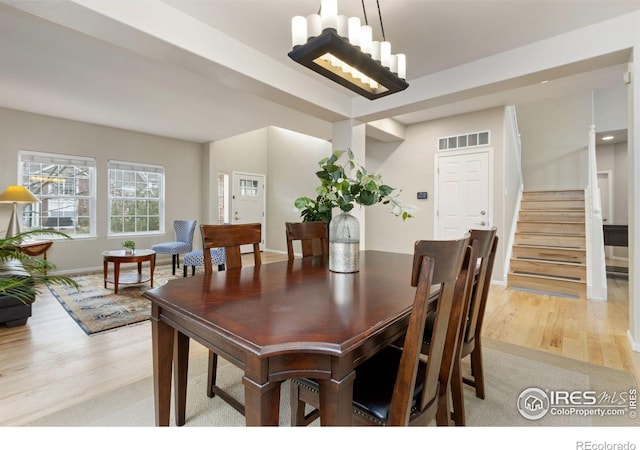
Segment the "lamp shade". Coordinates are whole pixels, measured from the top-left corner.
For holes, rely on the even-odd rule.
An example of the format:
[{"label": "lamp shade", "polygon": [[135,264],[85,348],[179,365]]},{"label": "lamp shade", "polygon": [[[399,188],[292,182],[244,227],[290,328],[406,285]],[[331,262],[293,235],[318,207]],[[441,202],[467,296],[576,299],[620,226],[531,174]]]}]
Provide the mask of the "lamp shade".
[{"label": "lamp shade", "polygon": [[6,188],[4,192],[0,196],[0,202],[11,203],[38,203],[40,200],[33,195],[28,189],[22,186],[13,185]]}]

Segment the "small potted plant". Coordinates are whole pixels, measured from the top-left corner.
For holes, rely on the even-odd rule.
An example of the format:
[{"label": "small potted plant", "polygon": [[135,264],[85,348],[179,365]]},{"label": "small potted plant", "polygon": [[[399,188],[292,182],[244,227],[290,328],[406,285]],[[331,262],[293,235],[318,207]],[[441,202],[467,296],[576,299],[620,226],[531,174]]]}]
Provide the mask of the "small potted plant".
[{"label": "small potted plant", "polygon": [[126,240],[120,244],[125,248],[125,254],[131,254],[135,253],[135,251],[136,245],[134,241],[130,240]]}]

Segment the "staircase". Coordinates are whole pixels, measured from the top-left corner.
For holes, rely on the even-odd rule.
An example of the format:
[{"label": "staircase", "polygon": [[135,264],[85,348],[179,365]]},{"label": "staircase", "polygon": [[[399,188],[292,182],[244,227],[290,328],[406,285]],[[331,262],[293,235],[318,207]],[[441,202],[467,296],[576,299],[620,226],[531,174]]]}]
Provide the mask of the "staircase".
[{"label": "staircase", "polygon": [[551,294],[567,295],[579,298],[586,298],[586,248],[585,225],[585,207],[584,190],[572,190],[570,191],[532,191],[523,193],[508,276],[508,286],[544,292]]}]

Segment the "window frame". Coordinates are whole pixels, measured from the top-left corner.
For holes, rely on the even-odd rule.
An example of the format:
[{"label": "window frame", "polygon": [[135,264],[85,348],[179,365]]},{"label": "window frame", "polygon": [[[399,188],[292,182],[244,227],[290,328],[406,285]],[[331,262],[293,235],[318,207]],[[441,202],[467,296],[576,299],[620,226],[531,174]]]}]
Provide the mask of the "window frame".
[{"label": "window frame", "polygon": [[[35,214],[41,215],[40,219],[32,219],[31,223],[24,224],[25,213],[23,209],[20,219],[22,224],[32,229],[45,230],[49,228],[56,229],[76,239],[95,238],[97,226],[96,203],[97,169],[96,158],[26,150],[19,150],[18,155],[18,183],[27,188],[41,201],[36,208],[32,208],[37,210]],[[63,194],[42,194],[42,185],[38,193],[28,181],[28,179],[39,175],[25,170],[26,164],[47,164],[60,166],[65,165],[74,167],[74,175],[78,168],[87,168],[89,173],[87,187],[89,191],[89,195],[76,195],[77,184],[72,197],[68,193],[69,187],[63,187]],[[43,220],[41,207],[43,199],[52,199],[60,204],[68,203],[71,198],[74,204],[68,206],[75,209],[75,216],[46,216],[50,217],[73,217],[73,231],[69,231],[66,227],[60,225],[60,219],[57,227],[44,227],[41,222],[34,225],[34,221]],[[78,217],[87,217],[89,221],[87,233],[77,233]],[[77,211],[83,208],[78,207],[78,201],[88,200],[87,215],[79,215]],[[63,185],[68,185],[67,180],[74,180],[83,179],[83,177],[78,177],[64,177]],[[37,181],[49,181],[56,182],[57,178],[49,180],[43,178]],[[49,239],[64,239],[53,235]],[[45,176],[41,170],[39,177]]]},{"label": "window frame", "polygon": [[[107,166],[107,230],[107,237],[138,236],[158,235],[165,233],[165,192],[166,176],[164,166],[155,164],[126,161],[116,160],[109,160]],[[158,192],[158,218],[159,230],[133,231],[126,231],[116,232],[112,231],[112,202],[114,199],[131,200],[138,202],[144,200],[142,197],[127,197],[123,196],[119,197],[112,195],[112,170],[117,170],[130,172],[134,172],[134,178],[137,179],[140,173],[151,174],[160,174],[160,178]],[[137,214],[133,214],[134,220],[138,218]]]}]

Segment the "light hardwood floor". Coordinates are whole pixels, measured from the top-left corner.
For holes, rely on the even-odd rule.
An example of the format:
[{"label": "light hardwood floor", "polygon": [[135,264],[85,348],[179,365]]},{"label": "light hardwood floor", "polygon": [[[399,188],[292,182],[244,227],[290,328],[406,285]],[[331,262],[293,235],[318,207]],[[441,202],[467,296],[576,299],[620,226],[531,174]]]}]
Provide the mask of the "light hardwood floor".
[{"label": "light hardwood floor", "polygon": [[[25,327],[0,328],[0,426],[19,426],[43,416],[152,375],[150,322],[143,323],[88,337],[68,315],[53,296],[44,288],[33,306],[33,315]],[[628,324],[628,304],[627,281],[612,278],[609,283],[609,302],[588,302],[565,298],[534,294],[493,286],[490,294],[483,335],[487,337],[633,373],[639,379],[640,355],[631,351],[626,335]],[[263,263],[286,259],[286,255],[263,253]],[[191,349],[193,356],[206,354],[206,349],[194,343]]]}]

